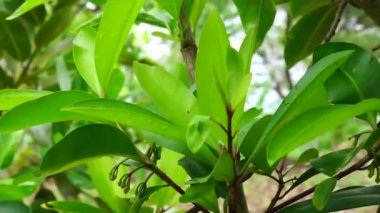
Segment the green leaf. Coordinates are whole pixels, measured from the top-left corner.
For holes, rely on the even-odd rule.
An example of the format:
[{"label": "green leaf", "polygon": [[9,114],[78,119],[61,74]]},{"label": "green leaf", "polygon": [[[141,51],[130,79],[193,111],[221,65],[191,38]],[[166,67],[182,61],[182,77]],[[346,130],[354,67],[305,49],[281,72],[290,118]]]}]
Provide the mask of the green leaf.
[{"label": "green leaf", "polygon": [[[321,58],[336,51],[351,50],[356,50],[345,63],[326,81],[325,85],[328,92],[330,101],[335,104],[352,104],[370,98],[380,98],[380,91],[372,89],[380,82],[380,65],[377,59],[372,54],[357,46],[349,43],[330,43],[317,47],[312,60],[317,61]],[[369,122],[372,126],[376,126],[376,115],[372,113],[367,113],[363,118]]]},{"label": "green leaf", "polygon": [[303,59],[313,52],[314,48],[321,43],[323,39],[328,32],[333,21],[334,20],[337,8],[337,4],[333,3],[322,7],[316,10],[311,13],[304,16],[291,28],[289,33],[287,42],[285,46],[284,55],[286,63],[289,68],[299,61]]},{"label": "green leaf", "polygon": [[26,0],[21,6],[8,17],[7,16],[7,20],[12,20],[20,16],[36,7],[48,1],[49,0]]},{"label": "green leaf", "polygon": [[20,61],[23,61],[29,57],[31,53],[31,47],[29,35],[26,29],[20,20],[6,21],[7,14],[1,11],[0,12],[0,50],[3,49],[7,51],[12,57]]},{"label": "green leaf", "polygon": [[102,96],[102,93],[95,66],[95,50],[96,30],[89,27],[84,27],[75,38],[73,42],[74,46],[73,47],[73,55],[74,61],[79,72],[82,78],[83,78],[93,91],[94,91],[100,96]]},{"label": "green leaf", "polygon": [[307,14],[321,7],[330,3],[331,3],[331,0],[307,0],[309,1],[301,0],[291,0],[289,6],[289,11],[290,13],[293,17],[300,16]]},{"label": "green leaf", "polygon": [[342,169],[349,163],[350,163],[360,150],[360,148],[348,148],[350,149],[346,149],[332,152],[311,161],[311,165],[316,169],[321,172],[329,176],[333,176],[334,175]]},{"label": "green leaf", "polygon": [[335,178],[329,178],[325,180],[318,184],[313,195],[312,202],[314,206],[317,210],[322,210],[325,206],[329,199],[336,185],[337,181]]},{"label": "green leaf", "polygon": [[41,26],[37,33],[35,37],[35,43],[38,49],[39,49],[47,45],[52,41],[55,39],[63,32],[67,29],[71,22],[74,17],[75,8],[70,5],[58,9],[58,10],[54,11],[53,15]]},{"label": "green leaf", "polygon": [[247,34],[252,30],[254,30],[254,36],[250,39],[254,39],[250,56],[256,51],[263,41],[267,32],[268,32],[273,23],[275,17],[276,11],[274,4],[272,0],[233,0],[239,12],[242,23]]},{"label": "green leaf", "polygon": [[311,178],[320,173],[319,171],[313,168],[311,168],[307,170],[298,177],[297,178],[294,182],[291,187],[292,189],[298,186]]},{"label": "green leaf", "polygon": [[197,100],[189,89],[178,79],[173,76],[169,73],[161,69],[154,67],[137,63],[134,63],[135,72],[139,81],[143,88],[149,95],[158,108],[169,120],[178,125],[185,128],[187,127],[189,122],[194,115],[197,114],[198,110]]},{"label": "green leaf", "polygon": [[15,156],[16,156],[16,152],[19,148],[19,145],[21,141],[21,134],[17,133],[12,133],[14,134],[0,134],[0,169],[4,169],[11,165]]},{"label": "green leaf", "polygon": [[26,206],[23,202],[19,201],[0,201],[0,212],[15,213],[30,213],[31,211],[28,206]]},{"label": "green leaf", "polygon": [[138,161],[142,160],[139,153],[128,136],[116,128],[111,126],[100,124],[94,124],[81,127],[73,131],[66,136],[48,151],[43,159],[41,166],[41,172],[43,176],[46,176],[58,173],[69,169],[79,165],[91,159],[102,156],[115,155],[127,157]]},{"label": "green leaf", "polygon": [[318,157],[319,156],[319,152],[318,150],[314,148],[309,148],[311,149],[308,149],[302,153],[299,157],[296,162],[297,164],[301,164],[306,163],[313,159]]},{"label": "green leaf", "polygon": [[196,32],[198,22],[201,17],[203,11],[206,4],[206,0],[192,0],[192,4],[190,16],[190,22],[194,33],[195,32]]},{"label": "green leaf", "polygon": [[[322,212],[332,212],[363,207],[367,206],[376,205],[380,205],[380,185],[365,187],[359,187],[344,189],[333,193],[327,203]],[[312,200],[307,200],[292,205],[285,208],[279,211],[279,213],[302,213],[306,212],[311,213],[316,213],[320,212],[315,209],[311,201]]]},{"label": "green leaf", "polygon": [[150,196],[157,191],[165,187],[167,187],[167,185],[163,185],[159,186],[154,186],[146,188],[144,195],[141,197],[137,196],[135,199],[133,204],[132,204],[130,209],[129,212],[141,212],[141,209],[144,202],[149,199]]},{"label": "green leaf", "polygon": [[351,118],[367,112],[380,111],[380,99],[369,99],[354,105],[340,105],[321,107],[307,111],[289,122],[286,126],[279,130],[274,136],[270,142],[267,150],[268,154],[268,162],[272,165],[278,160],[294,149],[307,143],[321,134],[334,129]]},{"label": "green leaf", "polygon": [[5,90],[0,90],[0,110],[9,110],[21,104],[47,95],[52,93],[48,91],[31,90],[25,89],[3,89]]},{"label": "green leaf", "polygon": [[86,117],[75,113],[60,111],[63,107],[74,104],[74,103],[87,100],[94,99],[95,97],[87,93],[78,91],[64,91],[62,92],[58,92],[48,95],[42,97],[22,104],[17,106],[11,110],[1,117],[0,122],[0,132],[2,133],[11,132],[31,127],[36,125],[54,122],[58,122],[62,121],[86,119]]},{"label": "green leaf", "polygon": [[201,115],[195,115],[191,120],[188,126],[187,131],[186,137],[187,141],[187,144],[190,150],[194,153],[196,153],[203,145],[209,137],[211,130],[211,124],[210,117]]},{"label": "green leaf", "polygon": [[[15,184],[11,183],[14,181],[11,179],[2,179],[0,182],[0,201],[20,200],[29,196],[35,192],[38,189],[39,185],[38,183],[32,181],[28,181],[23,183]],[[1,205],[0,208],[1,210]]]},{"label": "green leaf", "polygon": [[197,55],[195,76],[196,80],[198,103],[202,114],[209,115],[214,119],[223,125],[227,123],[225,95],[223,89],[226,88],[228,73],[227,62],[227,52],[229,47],[229,43],[225,28],[222,21],[215,11],[209,15],[209,16],[202,31]]},{"label": "green leaf", "polygon": [[104,120],[109,121],[116,122],[130,126],[137,129],[146,130],[166,137],[180,141],[185,141],[185,131],[167,120],[153,113],[142,107],[120,101],[111,100],[103,99],[97,99],[97,100],[81,102],[68,107],[64,108],[64,111],[68,111],[73,112],[87,116],[91,118]]},{"label": "green leaf", "polygon": [[104,213],[104,211],[91,205],[76,201],[52,201],[42,204],[42,207],[46,209],[51,210],[67,212],[87,212],[100,213]]},{"label": "green leaf", "polygon": [[180,12],[181,8],[182,0],[156,0],[156,2],[172,16],[175,20],[179,20]]},{"label": "green leaf", "polygon": [[122,49],[126,41],[126,38],[144,2],[143,0],[128,1],[122,0],[108,0],[104,8],[104,12],[100,24],[96,39],[95,50],[95,64],[98,78],[103,91],[107,91],[108,87],[112,86],[109,83],[114,67],[117,62]]},{"label": "green leaf", "polygon": [[[352,54],[352,51],[344,51],[329,55],[314,65],[302,78],[284,100],[276,111],[256,146],[253,149],[251,154],[248,159],[250,161],[255,158],[257,154],[261,153],[259,150],[268,144],[270,137],[273,137],[280,128],[286,125],[289,121],[303,112],[320,106],[324,106],[328,105],[326,90],[324,90],[323,84],[328,77]],[[247,167],[246,163],[245,167]]]},{"label": "green leaf", "polygon": [[214,182],[207,182],[209,183],[195,184],[191,185],[185,192],[185,194],[180,197],[180,201],[184,203],[187,203],[194,202],[200,205],[205,208],[217,213],[219,212],[218,204],[214,189]]}]

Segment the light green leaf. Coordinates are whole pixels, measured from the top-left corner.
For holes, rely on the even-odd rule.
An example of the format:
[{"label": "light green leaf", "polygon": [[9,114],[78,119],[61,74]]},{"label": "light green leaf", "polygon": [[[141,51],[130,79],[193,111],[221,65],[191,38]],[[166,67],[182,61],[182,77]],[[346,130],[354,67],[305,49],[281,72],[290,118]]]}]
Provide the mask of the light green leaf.
[{"label": "light green leaf", "polygon": [[36,7],[48,1],[49,0],[26,0],[21,6],[8,17],[7,16],[7,20],[12,20],[20,16]]},{"label": "light green leaf", "polygon": [[9,110],[21,104],[47,95],[52,93],[48,91],[31,90],[23,89],[3,89],[5,90],[0,90],[0,110]]},{"label": "light green leaf", "polygon": [[185,131],[180,128],[169,121],[153,113],[142,107],[135,105],[119,101],[103,99],[97,99],[97,100],[81,102],[68,107],[64,108],[64,111],[68,111],[77,113],[88,116],[91,118],[121,123],[138,129],[145,130],[167,137],[173,139],[180,141],[185,141]]},{"label": "light green leaf", "polygon": [[62,92],[57,92],[19,105],[11,110],[1,117],[0,122],[0,132],[2,133],[11,132],[31,127],[36,125],[54,122],[73,120],[86,119],[86,117],[75,113],[60,111],[63,107],[74,104],[74,103],[86,100],[94,99],[95,97],[87,93],[78,91],[64,91]]},{"label": "light green leaf", "polygon": [[7,14],[1,11],[0,12],[0,50],[4,49],[14,58],[20,61],[23,61],[29,57],[31,53],[31,48],[30,39],[26,29],[20,20],[6,21],[5,19]]},{"label": "light green leaf", "polygon": [[60,90],[63,91],[67,91],[71,90],[72,85],[71,81],[71,77],[66,65],[65,60],[63,55],[61,55],[55,58],[56,70],[57,75],[56,75]]},{"label": "light green leaf", "polygon": [[184,0],[156,0],[156,2],[172,16],[175,20],[179,20],[180,13],[182,1]]},{"label": "light green leaf", "polygon": [[83,28],[75,38],[73,42],[74,46],[73,47],[73,55],[74,61],[79,72],[82,77],[90,87],[94,91],[100,96],[102,96],[101,88],[98,79],[95,66],[95,50],[96,30],[87,26],[86,28]]},{"label": "light green leaf", "polygon": [[318,184],[313,195],[312,201],[315,208],[320,211],[321,210],[324,208],[330,197],[336,185],[337,181],[335,178],[329,178],[325,180]]},{"label": "light green leaf", "polygon": [[42,207],[46,209],[51,210],[67,212],[83,212],[100,213],[104,213],[104,211],[98,208],[91,205],[76,201],[49,201],[49,202],[42,204]]},{"label": "light green leaf", "polygon": [[274,4],[272,0],[234,0],[235,5],[238,9],[242,23],[247,34],[254,29],[254,35],[250,38],[255,42],[252,42],[250,57],[252,57],[252,55],[258,48],[261,44],[264,39],[266,34],[272,25],[275,17],[276,11]]},{"label": "light green leaf", "polygon": [[19,149],[19,145],[21,141],[21,134],[18,132],[11,134],[0,134],[0,169],[5,169],[12,164],[13,160],[16,155],[17,150]]},{"label": "light green leaf", "polygon": [[228,75],[227,62],[227,52],[229,47],[229,43],[225,28],[222,21],[216,12],[212,12],[209,16],[202,31],[196,62],[196,69],[195,73],[198,103],[202,114],[208,115],[223,125],[227,124],[225,92],[224,89],[226,87]]},{"label": "light green leaf", "polygon": [[204,9],[206,2],[206,0],[190,0],[193,2],[192,5],[190,16],[190,21],[192,26],[193,32],[196,32],[197,26],[198,23]]},{"label": "light green leaf", "polygon": [[374,111],[380,111],[380,99],[368,99],[354,105],[340,105],[321,107],[307,111],[308,112],[303,113],[291,121],[276,133],[270,142],[267,150],[268,154],[268,162],[272,165],[278,160],[294,149],[307,143],[321,134],[334,129],[348,120],[361,114]]},{"label": "light green leaf", "polygon": [[[363,207],[367,206],[376,205],[380,205],[380,188],[379,184],[374,186],[366,187],[359,187],[343,189],[333,193],[327,203],[323,211],[326,212],[332,212]],[[295,204],[285,208],[279,211],[279,213],[302,213],[306,212],[311,213],[316,213],[320,212],[315,209],[311,201],[312,200],[307,200]]]},{"label": "light green leaf", "polygon": [[185,194],[180,197],[180,201],[184,203],[187,203],[194,202],[200,205],[205,208],[217,213],[219,212],[218,204],[216,195],[214,190],[215,183],[210,181],[209,183],[195,184],[191,185],[185,192]]},{"label": "light green leaf", "polygon": [[289,11],[290,13],[293,17],[300,16],[307,14],[319,8],[320,7],[325,5],[331,3],[331,0],[307,0],[309,1],[301,0],[291,0],[289,6]]},{"label": "light green leaf", "polygon": [[22,183],[16,184],[12,184],[13,180],[11,179],[2,179],[0,182],[0,201],[3,201],[20,200],[29,196],[33,193],[38,189],[39,185],[37,182],[30,181]]},{"label": "light green leaf", "polygon": [[141,156],[128,136],[116,128],[111,126],[100,124],[94,124],[81,127],[73,131],[66,136],[48,151],[43,159],[41,166],[41,173],[43,176],[47,176],[61,172],[82,164],[94,158],[112,155],[116,155],[130,158],[139,161],[141,160]]},{"label": "light green leaf", "polygon": [[190,120],[198,111],[198,107],[196,99],[190,90],[178,79],[173,76],[169,73],[161,69],[154,67],[136,63],[134,63],[134,66],[137,77],[144,90],[147,92],[159,109],[169,120],[178,125],[182,127],[186,128]]},{"label": "light green leaf", "polygon": [[296,164],[301,164],[306,163],[313,159],[318,157],[319,156],[319,152],[318,150],[314,148],[309,148],[311,149],[308,149],[301,154],[298,159],[297,158]]},{"label": "light green leaf", "polygon": [[325,36],[328,32],[333,21],[334,20],[337,8],[337,4],[333,3],[322,7],[303,17],[291,28],[289,33],[288,38],[284,51],[284,55],[287,67],[291,67],[299,61],[303,59],[313,52],[315,47],[320,44]]},{"label": "light green leaf", "polygon": [[95,50],[95,64],[98,78],[103,91],[107,91],[109,84],[113,69],[118,59],[122,49],[126,41],[127,36],[144,2],[143,0],[128,1],[122,0],[108,0],[105,6],[103,16],[101,20],[96,39]]},{"label": "light green leaf", "polygon": [[[328,105],[326,92],[324,89],[323,84],[326,80],[352,53],[352,51],[345,51],[332,54],[315,64],[304,76],[297,84],[284,100],[276,111],[267,127],[265,129],[262,135],[248,158],[250,161],[255,158],[257,154],[261,153],[260,150],[267,145],[270,139],[278,130],[289,122],[289,121],[303,112],[318,107]],[[247,167],[248,163],[244,166]]]},{"label": "light green leaf", "polygon": [[188,126],[187,131],[186,137],[187,141],[187,144],[190,150],[194,153],[196,153],[203,145],[209,137],[211,130],[211,124],[210,117],[201,115],[195,115],[191,120]]}]

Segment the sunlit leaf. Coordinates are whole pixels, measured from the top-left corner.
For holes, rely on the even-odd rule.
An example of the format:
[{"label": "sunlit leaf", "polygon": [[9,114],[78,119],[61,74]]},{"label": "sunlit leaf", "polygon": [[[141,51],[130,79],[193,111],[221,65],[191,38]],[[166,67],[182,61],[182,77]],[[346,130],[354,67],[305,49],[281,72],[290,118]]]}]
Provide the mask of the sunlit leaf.
[{"label": "sunlit leaf", "polygon": [[36,7],[48,1],[49,0],[27,0],[15,11],[8,17],[7,16],[7,20],[11,20],[16,18],[31,10]]},{"label": "sunlit leaf", "polygon": [[46,209],[58,211],[69,212],[87,212],[100,213],[104,213],[104,211],[98,208],[91,205],[76,201],[51,201],[44,204],[42,204],[42,207],[46,208]]},{"label": "sunlit leaf", "polygon": [[41,97],[52,93],[48,91],[31,90],[21,89],[3,89],[5,90],[0,90],[0,110],[9,110],[25,102],[27,102]]},{"label": "sunlit leaf", "polygon": [[211,130],[211,124],[210,117],[201,115],[197,115],[193,117],[188,126],[186,138],[187,138],[187,144],[190,150],[194,153],[195,153],[201,148],[208,138],[210,134]]}]

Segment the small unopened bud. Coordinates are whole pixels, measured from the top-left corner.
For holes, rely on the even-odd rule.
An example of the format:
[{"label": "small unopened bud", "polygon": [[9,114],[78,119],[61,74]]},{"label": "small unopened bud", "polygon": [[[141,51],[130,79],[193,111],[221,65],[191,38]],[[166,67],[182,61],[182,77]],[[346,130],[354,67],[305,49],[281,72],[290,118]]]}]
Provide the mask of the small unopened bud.
[{"label": "small unopened bud", "polygon": [[112,182],[113,181],[117,178],[118,172],[118,166],[114,166],[116,167],[113,167],[109,174],[109,178]]},{"label": "small unopened bud", "polygon": [[137,196],[140,198],[141,198],[145,195],[146,189],[146,184],[147,183],[143,182],[139,184],[136,189],[135,194]]}]

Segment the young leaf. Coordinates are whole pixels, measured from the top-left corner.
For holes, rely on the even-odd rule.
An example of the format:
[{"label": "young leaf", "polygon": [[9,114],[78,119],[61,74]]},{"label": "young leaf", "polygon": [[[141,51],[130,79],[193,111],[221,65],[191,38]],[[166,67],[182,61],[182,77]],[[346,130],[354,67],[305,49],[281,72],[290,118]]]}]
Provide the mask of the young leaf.
[{"label": "young leaf", "polygon": [[187,138],[187,144],[190,150],[194,153],[195,153],[201,148],[208,138],[210,134],[211,130],[211,124],[210,117],[201,115],[195,115],[191,120],[188,126],[187,131],[186,140]]},{"label": "young leaf", "polygon": [[75,38],[73,42],[73,55],[74,61],[79,72],[82,77],[90,87],[94,91],[100,96],[102,96],[101,88],[98,79],[95,66],[95,48],[96,30],[87,26],[86,28],[83,28]]},{"label": "young leaf", "polygon": [[185,141],[185,131],[181,128],[175,125],[169,121],[153,113],[142,107],[120,101],[111,100],[103,99],[97,99],[97,100],[81,102],[65,108],[62,110],[73,112],[87,116],[91,118],[121,123],[138,129],[145,130],[167,137],[173,139],[180,141]]},{"label": "young leaf", "polygon": [[27,0],[15,11],[8,17],[7,16],[7,20],[12,20],[20,16],[36,7],[48,1],[49,0]]},{"label": "young leaf", "polygon": [[51,210],[67,212],[87,212],[100,213],[104,213],[104,211],[91,205],[76,201],[50,201],[41,205],[43,206],[42,207],[46,209]]},{"label": "young leaf", "polygon": [[54,146],[48,151],[43,159],[41,166],[41,172],[43,176],[46,176],[58,173],[69,169],[79,165],[93,158],[110,155],[115,155],[127,157],[138,161],[141,160],[140,154],[138,152],[128,136],[116,128],[111,126],[100,124],[94,124],[81,127],[71,132],[61,141]]},{"label": "young leaf", "polygon": [[334,178],[329,178],[319,183],[313,195],[312,201],[315,208],[320,211],[324,208],[330,197],[330,196],[334,189],[336,185],[337,180]]},{"label": "young leaf", "polygon": [[175,20],[179,20],[180,15],[181,5],[183,0],[156,0],[156,2],[172,16]]},{"label": "young leaf", "polygon": [[47,95],[52,93],[48,91],[31,90],[23,89],[2,89],[4,90],[0,90],[0,111],[3,110],[9,110],[21,104]]},{"label": "young leaf", "polygon": [[337,8],[337,4],[333,3],[328,5],[324,6],[301,18],[291,29],[289,33],[287,42],[285,46],[284,55],[287,67],[292,67],[296,63],[304,58],[313,52],[314,48],[321,42],[329,30],[332,23],[335,17],[336,12]]},{"label": "young leaf", "polygon": [[31,47],[29,35],[26,29],[20,20],[16,20],[10,21],[5,20],[7,14],[1,11],[0,12],[0,50],[4,49],[14,58],[20,61],[23,61],[29,57],[31,53]]},{"label": "young leaf", "polygon": [[225,28],[222,21],[216,12],[212,12],[208,18],[202,31],[196,62],[196,69],[195,74],[199,107],[202,114],[208,115],[223,125],[227,124],[226,108],[225,93],[224,89],[226,86],[228,74],[227,63],[227,52],[229,47],[229,43]]},{"label": "young leaf", "polygon": [[112,72],[124,45],[128,34],[144,2],[143,0],[128,1],[122,0],[108,0],[105,6],[103,16],[101,20],[96,39],[95,50],[95,64],[98,78],[103,91],[106,91],[110,85],[109,84]]},{"label": "young leaf", "polygon": [[[274,4],[272,0],[233,0],[239,12],[241,21],[246,32],[247,33],[254,29],[255,35],[250,39],[254,39],[253,45],[251,46],[252,50],[252,54],[256,51],[261,44],[264,39],[266,34],[272,25],[275,17],[276,11]],[[252,57],[252,55],[249,56]]]},{"label": "young leaf", "polygon": [[[333,193],[327,203],[323,211],[326,212],[332,212],[363,207],[367,206],[376,205],[380,205],[380,188],[379,184],[374,186],[366,187],[359,187],[344,189]],[[311,200],[307,200],[289,206],[279,211],[279,213],[302,213],[306,212],[311,213],[316,213],[320,212],[315,209],[313,205]]]},{"label": "young leaf", "polygon": [[368,99],[354,105],[340,105],[321,107],[307,111],[308,112],[303,113],[291,121],[276,133],[270,142],[267,150],[268,154],[268,162],[272,165],[278,160],[294,149],[306,143],[323,133],[333,129],[342,124],[351,118],[367,112],[380,111],[380,99]]},{"label": "young leaf", "polygon": [[87,100],[94,99],[95,97],[87,93],[78,91],[66,91],[62,92],[57,92],[22,104],[15,107],[0,118],[0,132],[2,133],[15,131],[31,127],[36,125],[54,122],[64,121],[71,120],[86,119],[86,117],[75,113],[70,112],[66,112],[60,111],[63,107],[74,104],[74,103]]},{"label": "young leaf", "polygon": [[140,83],[144,89],[149,95],[153,100],[153,101],[164,114],[167,117],[174,123],[182,127],[187,127],[190,120],[198,111],[198,107],[196,99],[192,93],[181,81],[177,79],[169,73],[161,69],[154,67],[141,64],[135,63],[134,66],[137,77]]}]

